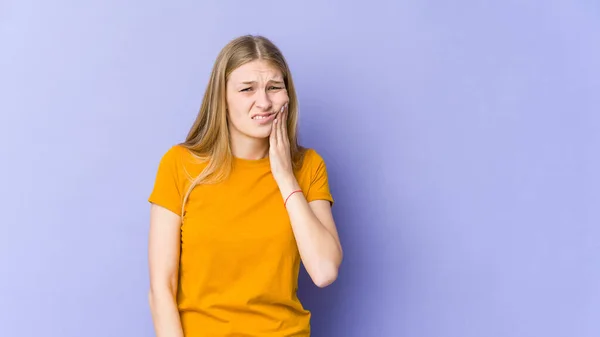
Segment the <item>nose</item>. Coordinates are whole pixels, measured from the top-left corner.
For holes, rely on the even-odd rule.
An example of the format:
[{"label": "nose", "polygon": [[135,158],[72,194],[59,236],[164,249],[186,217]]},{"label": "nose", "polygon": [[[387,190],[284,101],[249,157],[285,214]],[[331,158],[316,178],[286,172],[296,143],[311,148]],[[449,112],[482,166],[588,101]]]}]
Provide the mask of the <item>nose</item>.
[{"label": "nose", "polygon": [[261,90],[258,90],[256,94],[257,95],[256,100],[256,106],[262,110],[267,111],[265,110],[270,110],[272,107],[272,102],[269,97],[267,93]]}]

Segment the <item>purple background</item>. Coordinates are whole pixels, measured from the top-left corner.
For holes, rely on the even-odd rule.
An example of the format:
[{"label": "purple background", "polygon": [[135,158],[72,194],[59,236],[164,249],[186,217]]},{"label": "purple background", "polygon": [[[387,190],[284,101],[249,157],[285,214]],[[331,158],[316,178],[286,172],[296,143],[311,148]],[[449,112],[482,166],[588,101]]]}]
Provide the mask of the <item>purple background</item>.
[{"label": "purple background", "polygon": [[313,313],[314,336],[517,337],[600,337],[600,4],[596,1],[363,1],[359,2],[283,1],[5,1],[0,2],[0,187],[0,337],[42,336],[59,337],[153,336],[147,301],[147,262],[148,198],[159,158],[169,146],[182,140],[195,117],[215,55],[233,36],[249,33],[265,34],[281,47],[291,66],[301,101],[301,136],[304,144],[316,148],[327,161],[337,205],[334,209],[346,255],[338,282],[320,291],[302,274],[300,294]]}]

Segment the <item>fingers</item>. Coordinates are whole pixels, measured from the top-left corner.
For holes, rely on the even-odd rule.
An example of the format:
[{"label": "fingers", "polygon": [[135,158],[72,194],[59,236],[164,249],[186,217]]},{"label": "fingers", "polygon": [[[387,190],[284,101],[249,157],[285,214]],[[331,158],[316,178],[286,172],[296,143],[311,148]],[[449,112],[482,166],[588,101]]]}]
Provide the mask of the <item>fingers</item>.
[{"label": "fingers", "polygon": [[272,129],[269,137],[270,143],[271,148],[273,149],[277,144],[277,118],[280,116],[276,116],[272,124]]},{"label": "fingers", "polygon": [[287,128],[288,106],[288,102],[281,107],[279,112],[274,120],[272,124],[272,129],[269,138],[271,147],[275,147],[278,145],[286,145],[288,142]]},{"label": "fingers", "polygon": [[284,137],[283,130],[283,125],[284,127],[286,121],[285,118],[286,109],[285,108],[285,104],[283,105],[281,109],[281,113],[277,117],[277,136],[277,140],[278,144],[285,144],[283,138]]},{"label": "fingers", "polygon": [[290,103],[286,103],[284,106],[284,118],[282,118],[282,134],[286,141],[288,138],[287,128],[289,113],[289,108],[288,104]]}]

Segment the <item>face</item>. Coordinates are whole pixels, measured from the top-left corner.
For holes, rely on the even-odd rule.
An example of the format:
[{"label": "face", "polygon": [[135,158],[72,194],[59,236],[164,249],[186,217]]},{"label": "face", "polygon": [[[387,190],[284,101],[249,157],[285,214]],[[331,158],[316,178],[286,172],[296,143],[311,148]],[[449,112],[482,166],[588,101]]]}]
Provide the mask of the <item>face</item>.
[{"label": "face", "polygon": [[279,111],[289,100],[282,73],[278,68],[263,60],[256,60],[245,64],[234,70],[227,81],[227,103],[230,133],[234,137],[242,136],[261,139],[269,137],[273,121]]}]

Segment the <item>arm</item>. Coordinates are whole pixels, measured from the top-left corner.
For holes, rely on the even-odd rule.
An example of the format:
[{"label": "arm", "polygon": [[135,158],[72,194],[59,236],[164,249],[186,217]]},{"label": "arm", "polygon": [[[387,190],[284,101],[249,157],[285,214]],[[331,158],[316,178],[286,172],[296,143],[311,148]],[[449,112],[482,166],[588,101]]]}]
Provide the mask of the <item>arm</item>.
[{"label": "arm", "polygon": [[[302,261],[313,282],[319,287],[324,287],[334,282],[338,274],[338,270],[343,258],[343,253],[331,210],[330,202],[326,200],[315,200],[309,203],[302,193],[294,193],[288,200],[286,205]],[[287,182],[281,184],[280,190],[284,199],[288,197],[291,192],[300,188],[296,179],[292,175]]]},{"label": "arm", "polygon": [[334,282],[337,277],[343,254],[335,223],[332,215],[330,202],[326,200],[314,200],[309,203],[303,193],[294,193],[291,197],[290,193],[301,188],[293,172],[291,160],[289,136],[287,130],[288,105],[284,104],[278,117],[274,120],[269,138],[270,145],[269,150],[269,155],[272,173],[278,185],[284,200],[289,197],[286,206],[302,261],[313,282],[319,287],[324,287]]},{"label": "arm", "polygon": [[149,240],[149,264],[150,280],[149,303],[153,319],[156,337],[184,337],[178,310],[176,304],[176,299],[178,279],[180,239],[180,228],[181,218],[176,214],[158,205],[151,204]]}]

